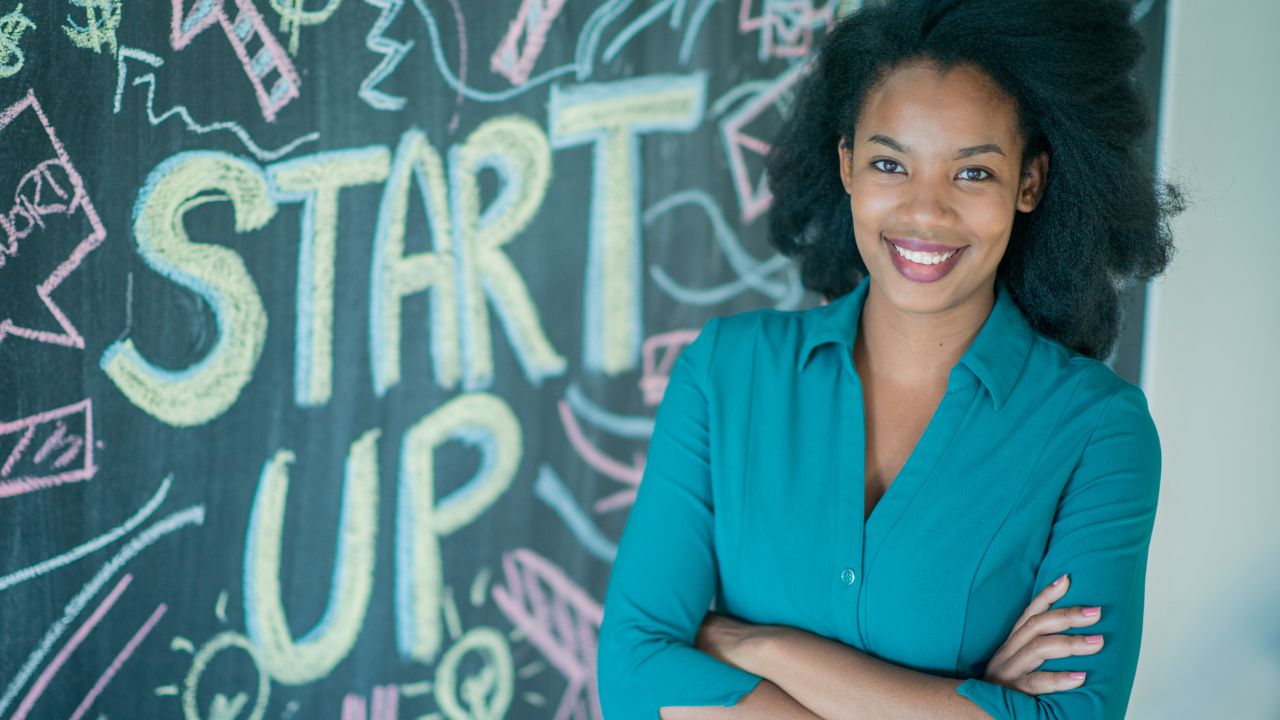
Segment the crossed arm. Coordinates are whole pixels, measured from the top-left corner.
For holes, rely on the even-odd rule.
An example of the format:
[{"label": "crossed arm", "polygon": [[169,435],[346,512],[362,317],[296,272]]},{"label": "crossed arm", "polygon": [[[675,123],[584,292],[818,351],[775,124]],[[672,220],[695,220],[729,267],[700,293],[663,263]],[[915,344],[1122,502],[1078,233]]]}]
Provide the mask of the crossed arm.
[{"label": "crossed arm", "polygon": [[[701,634],[716,583],[708,446],[704,333],[678,357],[656,419],[644,478],[621,541],[608,588],[597,656],[600,699],[606,720],[730,718],[997,718],[1004,720],[1123,719],[1136,667],[1141,630],[1146,558],[1158,490],[1160,447],[1141,391],[1128,384],[1110,398],[1062,496],[1036,583],[1047,591],[1053,579],[1069,572],[1080,596],[1058,586],[1056,600],[1092,600],[1102,613],[1088,622],[1108,641],[1086,654],[1078,653],[1086,635],[1047,635],[1087,623],[1070,619],[1071,607],[1053,611],[1042,593],[1018,622],[982,678],[943,678],[900,667],[799,629],[725,624]],[[1070,678],[1069,671],[1087,671],[1087,679]]]}]

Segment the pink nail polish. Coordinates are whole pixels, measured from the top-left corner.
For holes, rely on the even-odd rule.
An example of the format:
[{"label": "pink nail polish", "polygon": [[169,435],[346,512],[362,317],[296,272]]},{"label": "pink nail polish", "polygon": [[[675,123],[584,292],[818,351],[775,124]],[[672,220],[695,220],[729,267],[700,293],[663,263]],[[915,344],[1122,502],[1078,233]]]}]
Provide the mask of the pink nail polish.
[{"label": "pink nail polish", "polygon": [[1085,638],[1087,643],[1092,644],[1097,644],[1103,641],[1103,635],[1090,635]]},{"label": "pink nail polish", "polygon": [[1072,679],[1081,680],[1086,678],[1086,673],[1082,672],[1073,672],[1069,675]]},{"label": "pink nail polish", "polygon": [[1086,607],[1082,609],[1082,614],[1087,617],[1097,617],[1100,613],[1100,606],[1095,606],[1091,607]]}]

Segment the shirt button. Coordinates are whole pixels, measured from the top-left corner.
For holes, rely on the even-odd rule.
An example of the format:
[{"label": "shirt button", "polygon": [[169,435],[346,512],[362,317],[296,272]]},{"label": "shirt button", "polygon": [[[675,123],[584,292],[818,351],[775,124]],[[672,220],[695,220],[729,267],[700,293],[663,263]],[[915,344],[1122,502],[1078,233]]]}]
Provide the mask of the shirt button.
[{"label": "shirt button", "polygon": [[855,572],[850,568],[845,568],[841,574],[841,580],[847,585],[852,585],[856,578]]}]

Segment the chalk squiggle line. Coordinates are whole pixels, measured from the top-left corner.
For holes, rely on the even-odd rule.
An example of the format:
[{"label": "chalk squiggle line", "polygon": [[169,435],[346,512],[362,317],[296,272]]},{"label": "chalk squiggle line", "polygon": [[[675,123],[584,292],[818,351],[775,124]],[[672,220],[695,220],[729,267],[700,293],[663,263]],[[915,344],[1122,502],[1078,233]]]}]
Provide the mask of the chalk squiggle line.
[{"label": "chalk squiggle line", "polygon": [[414,0],[415,6],[424,20],[431,42],[433,58],[442,77],[449,86],[466,98],[481,102],[500,102],[519,95],[555,78],[575,72],[577,68],[575,64],[563,65],[543,73],[521,85],[499,92],[486,92],[468,86],[453,73],[444,56],[439,30],[434,18],[423,0]]},{"label": "chalk squiggle line", "polygon": [[150,516],[163,501],[167,494],[173,476],[168,476],[163,480],[161,485],[151,499],[123,524],[110,531],[59,555],[24,569],[13,572],[0,578],[0,591],[1,591],[67,565],[113,542],[134,529]]},{"label": "chalk squiggle line", "polygon": [[589,423],[612,435],[637,439],[649,439],[653,434],[654,419],[650,416],[629,416],[609,411],[588,398],[577,383],[570,383],[565,395],[566,399],[576,416],[580,416]]},{"label": "chalk squiggle line", "polygon": [[539,469],[538,477],[535,483],[535,495],[559,515],[587,551],[594,556],[608,563],[612,563],[617,554],[617,545],[608,539],[589,518],[579,505],[566,485],[550,467],[544,464]]},{"label": "chalk squiggle line", "polygon": [[368,4],[380,9],[381,13],[366,35],[365,45],[372,52],[383,55],[378,64],[362,81],[358,93],[359,97],[374,109],[386,111],[397,111],[403,108],[407,99],[403,97],[390,95],[376,87],[396,70],[414,44],[412,40],[403,42],[387,37],[385,33],[403,8],[404,0],[364,0]]},{"label": "chalk squiggle line", "polygon": [[[797,268],[786,257],[776,253],[767,260],[756,260],[745,248],[713,198],[702,190],[688,190],[674,193],[659,201],[643,213],[642,220],[647,227],[658,218],[679,207],[692,206],[701,209],[712,225],[712,236],[721,249],[738,278],[723,285],[701,289],[688,289],[681,286],[668,275],[663,268],[655,264],[650,266],[650,274],[661,289],[683,304],[712,305],[724,302],[749,290],[755,290],[773,299],[779,309],[794,309],[803,301],[804,291]],[[775,281],[768,278],[778,272],[784,279]]]},{"label": "chalk squiggle line", "polygon": [[[175,105],[158,117],[154,112],[155,73],[148,73],[134,79],[133,86],[147,85],[146,109],[149,123],[155,127],[174,115],[180,116],[188,130],[198,134],[204,134],[220,130],[228,131],[235,135],[254,156],[263,161],[273,161],[288,154],[303,144],[318,140],[321,135],[317,132],[308,133],[275,150],[267,150],[258,145],[240,124],[230,121],[218,121],[206,125],[196,122],[184,105]],[[157,68],[164,64],[162,58],[147,52],[127,47],[121,47],[118,54],[118,72],[117,87],[114,100],[114,114],[121,111],[126,73],[125,58],[135,59]]]},{"label": "chalk squiggle line", "polygon": [[134,538],[100,569],[96,575],[72,598],[64,608],[62,617],[50,627],[35,650],[30,654],[0,699],[0,715],[4,714],[26,682],[70,624],[102,586],[123,568],[126,563],[143,550],[164,536],[191,524],[203,525],[205,509],[203,505],[196,505],[176,512],[156,522]]}]

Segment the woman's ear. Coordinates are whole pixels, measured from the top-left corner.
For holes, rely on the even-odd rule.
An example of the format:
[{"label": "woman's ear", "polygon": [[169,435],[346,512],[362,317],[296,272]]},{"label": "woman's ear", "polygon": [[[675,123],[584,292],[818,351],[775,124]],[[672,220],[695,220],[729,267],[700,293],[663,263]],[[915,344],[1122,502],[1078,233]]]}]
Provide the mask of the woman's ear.
[{"label": "woman's ear", "polygon": [[842,183],[847,194],[851,194],[853,178],[853,155],[852,150],[847,147],[843,138],[837,140],[837,148],[839,159],[840,174]]},{"label": "woman's ear", "polygon": [[1024,212],[1030,212],[1035,209],[1043,196],[1046,184],[1049,162],[1049,155],[1047,151],[1041,151],[1030,163],[1021,180],[1017,202],[1017,210]]}]

